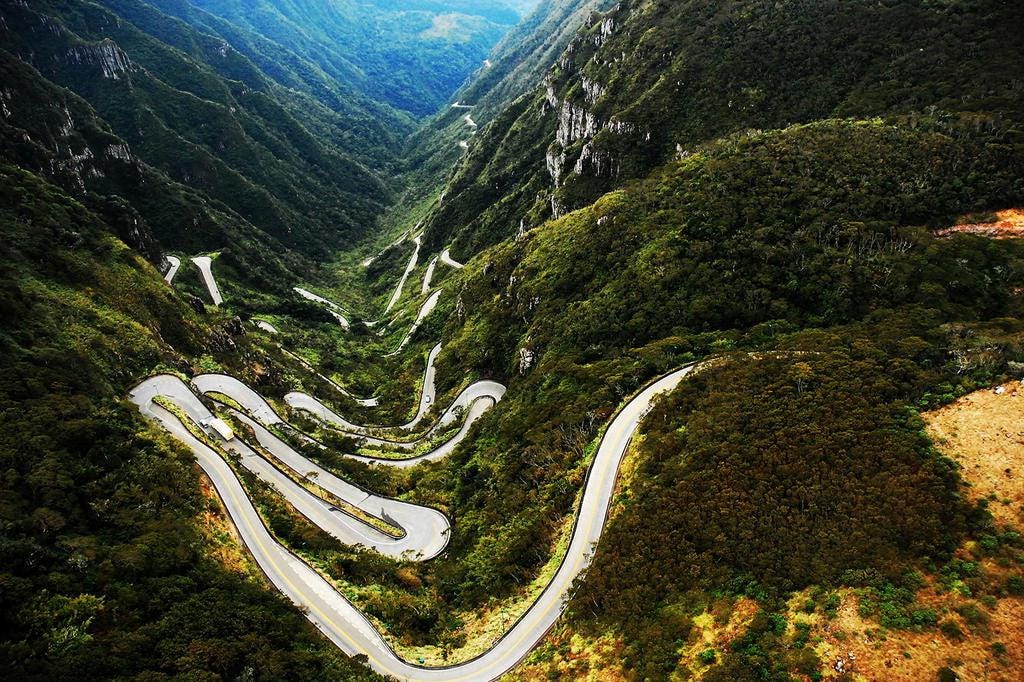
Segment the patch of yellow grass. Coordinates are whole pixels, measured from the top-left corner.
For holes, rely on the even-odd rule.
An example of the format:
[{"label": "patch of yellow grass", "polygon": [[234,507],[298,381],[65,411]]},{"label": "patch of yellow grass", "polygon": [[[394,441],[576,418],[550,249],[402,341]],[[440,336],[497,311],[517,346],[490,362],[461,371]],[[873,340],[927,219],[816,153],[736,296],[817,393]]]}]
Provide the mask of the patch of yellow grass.
[{"label": "patch of yellow grass", "polygon": [[[840,590],[841,604],[834,620],[815,615],[811,641],[822,658],[827,676],[838,677],[837,662],[857,680],[890,680],[894,682],[917,682],[937,679],[937,671],[946,665],[956,671],[962,680],[985,680],[1008,682],[1024,679],[1024,599],[1004,598],[984,610],[990,621],[984,626],[973,628],[953,609],[970,601],[954,592],[940,592],[930,584],[919,592],[916,600],[940,614],[940,619],[955,621],[964,634],[959,638],[948,637],[939,629],[915,632],[882,629],[875,620],[862,618],[858,611],[858,598],[849,590]],[[966,493],[971,500],[990,499],[989,509],[1000,527],[1019,524],[1024,498],[1024,426],[1020,423],[1024,408],[1024,389],[1016,381],[997,389],[987,389],[964,396],[954,403],[924,415],[930,434],[942,452],[962,465],[962,475],[968,486]],[[996,576],[1006,570],[989,559],[981,562],[985,575]],[[1005,645],[1007,652],[1000,660],[991,647],[997,641]],[[971,542],[958,552],[962,559],[970,559]]]},{"label": "patch of yellow grass", "polygon": [[228,570],[255,579],[262,579],[263,575],[249,554],[242,548],[242,544],[234,525],[229,519],[221,501],[207,476],[203,473],[200,477],[200,489],[203,496],[207,501],[206,509],[199,514],[197,519],[200,532],[206,541],[207,554]]},{"label": "patch of yellow grass", "polygon": [[[861,617],[858,612],[858,599],[850,590],[841,590],[842,602],[835,619],[819,621],[812,631],[812,644],[817,638],[815,649],[821,657],[826,677],[839,677],[835,663],[842,661],[844,671],[851,673],[854,679],[866,681],[917,682],[937,679],[938,670],[946,666],[955,670],[962,680],[988,680],[994,682],[1013,682],[1021,679],[1019,671],[1024,669],[1024,599],[1003,599],[987,612],[990,617],[986,632],[973,632],[953,613],[945,617],[958,621],[965,635],[960,639],[950,638],[937,629],[920,632],[884,630],[875,621]],[[920,601],[940,610],[959,600],[951,594],[939,594],[927,589],[918,596]],[[991,647],[993,642],[1003,642],[1008,649],[1004,660],[998,660]]]},{"label": "patch of yellow grass", "polygon": [[925,415],[930,433],[942,451],[963,466],[962,477],[970,484],[967,493],[971,500],[990,498],[989,509],[998,525],[1020,524],[1024,508],[1024,402],[1024,388],[1017,381],[1001,386],[1001,394],[994,390],[977,391],[961,398],[950,405]]},{"label": "patch of yellow grass", "polygon": [[760,608],[756,602],[750,599],[742,597],[734,601],[725,599],[717,601],[707,610],[693,618],[694,627],[690,635],[690,640],[682,650],[680,661],[692,671],[698,680],[708,668],[698,660],[699,653],[712,648],[721,656],[726,651],[733,640],[742,635],[753,618]]}]

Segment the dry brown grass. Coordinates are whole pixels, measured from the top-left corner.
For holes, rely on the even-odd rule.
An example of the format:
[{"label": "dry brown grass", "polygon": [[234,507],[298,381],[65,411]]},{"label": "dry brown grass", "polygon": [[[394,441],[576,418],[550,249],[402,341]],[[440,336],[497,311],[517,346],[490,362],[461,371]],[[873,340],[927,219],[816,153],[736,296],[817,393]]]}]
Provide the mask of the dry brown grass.
[{"label": "dry brown grass", "polygon": [[[989,622],[972,628],[954,609],[971,601],[953,592],[941,592],[932,583],[919,592],[917,601],[941,614],[939,619],[955,621],[964,634],[961,638],[948,637],[936,628],[923,632],[883,631],[876,621],[859,616],[857,597],[849,590],[842,591],[842,602],[836,617],[829,622],[816,616],[813,635],[821,638],[816,647],[830,675],[837,675],[834,664],[842,658],[844,669],[852,673],[855,679],[901,682],[935,681],[939,669],[948,665],[964,680],[1018,681],[1024,679],[1024,599],[1002,598],[992,608],[982,608]],[[991,512],[999,526],[1018,525],[1024,500],[1024,428],[1020,421],[1024,407],[1024,388],[1015,382],[1003,386],[1001,394],[990,388],[967,395],[952,404],[925,415],[929,431],[942,451],[960,464],[970,500],[989,499]],[[985,575],[1000,576],[1006,569],[989,560],[981,562]],[[996,657],[991,646],[999,641],[1008,649],[1005,657]],[[969,543],[957,554],[971,560]],[[1024,230],[1024,214],[1020,214],[1021,226]]]},{"label": "dry brown grass", "polygon": [[[858,611],[858,599],[852,590],[840,590],[841,604],[835,618],[827,619],[820,611],[809,615],[797,610],[809,598],[807,593],[794,594],[788,619],[811,623],[809,646],[813,646],[822,659],[825,678],[837,678],[836,662],[841,660],[848,679],[863,681],[932,682],[942,667],[950,666],[965,681],[1011,682],[1024,680],[1024,598],[1002,598],[989,607],[957,593],[937,589],[934,578],[916,596],[921,606],[934,609],[941,621],[955,621],[964,635],[952,638],[936,627],[920,632],[882,629],[876,619],[862,617]],[[955,403],[925,415],[929,431],[942,451],[960,463],[971,500],[990,499],[990,508],[999,526],[1021,526],[1024,500],[1024,387],[1015,382],[1004,385],[1001,395],[990,388],[965,396]],[[544,680],[554,673],[565,679],[598,680],[623,680],[620,651],[623,643],[609,636],[586,641],[568,627],[556,630],[540,648],[537,658],[514,670],[509,679]],[[741,600],[731,604],[715,603],[710,610],[696,617],[690,640],[681,653],[681,661],[699,678],[705,670],[696,657],[704,649],[727,650],[730,642],[742,634],[758,607],[753,601]],[[984,575],[999,583],[1012,570],[989,558],[980,561]],[[968,603],[987,615],[987,623],[971,626],[955,609]],[[965,560],[976,560],[969,542],[957,554]],[[628,491],[631,472],[627,465],[618,492]],[[1005,656],[997,656],[991,645],[998,642],[1007,647]],[[1024,212],[1018,212],[1023,225]]]},{"label": "dry brown grass", "polygon": [[[1012,682],[1021,680],[1024,663],[1024,599],[1001,599],[993,609],[987,610],[990,620],[983,631],[972,632],[959,616],[947,616],[958,621],[965,634],[962,639],[949,638],[937,629],[923,632],[882,631],[874,620],[862,618],[858,612],[858,600],[851,592],[844,591],[841,605],[834,620],[817,622],[812,636],[822,637],[816,648],[826,667],[826,676],[838,676],[834,666],[839,659],[843,660],[845,669],[857,680],[896,682],[922,682],[936,680],[939,669],[945,666],[953,668],[963,680],[989,680],[995,682]],[[940,609],[959,600],[955,597],[926,590],[919,595],[919,601]],[[992,642],[1002,642],[1007,648],[1007,655],[1000,660],[992,651]]]},{"label": "dry brown grass", "polygon": [[227,569],[254,579],[263,580],[263,574],[248,553],[242,547],[241,540],[234,525],[229,519],[225,509],[210,480],[204,473],[200,477],[200,489],[203,496],[208,502],[207,508],[198,515],[197,520],[200,531],[206,541],[207,554]]},{"label": "dry brown grass", "polygon": [[957,233],[974,234],[999,239],[1024,237],[1024,209],[1007,209],[996,213],[997,220],[992,222],[976,223],[965,223],[956,225],[938,232],[939,237]]},{"label": "dry brown grass", "polygon": [[963,466],[962,475],[969,485],[967,493],[971,500],[990,498],[989,509],[999,525],[1020,525],[1024,505],[1024,387],[1015,381],[1001,387],[1004,391],[1001,395],[992,390],[983,390],[967,395],[950,405],[926,415],[929,431],[943,452]]},{"label": "dry brown grass", "polygon": [[746,598],[741,598],[735,601],[724,599],[716,601],[707,611],[693,618],[694,628],[690,636],[690,641],[682,651],[681,662],[694,672],[698,680],[707,667],[698,661],[698,654],[711,648],[718,652],[727,651],[731,643],[746,632],[748,625],[760,608],[756,601]]}]

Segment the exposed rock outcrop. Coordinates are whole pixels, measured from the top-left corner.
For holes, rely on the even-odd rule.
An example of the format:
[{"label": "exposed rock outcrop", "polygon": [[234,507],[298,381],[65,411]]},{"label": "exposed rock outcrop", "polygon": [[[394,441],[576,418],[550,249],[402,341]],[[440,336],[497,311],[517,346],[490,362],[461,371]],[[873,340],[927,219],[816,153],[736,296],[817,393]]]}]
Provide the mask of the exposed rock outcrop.
[{"label": "exposed rock outcrop", "polygon": [[104,78],[118,80],[127,75],[133,68],[132,64],[127,54],[111,40],[92,45],[79,45],[69,48],[66,54],[67,60],[71,63],[99,68]]}]

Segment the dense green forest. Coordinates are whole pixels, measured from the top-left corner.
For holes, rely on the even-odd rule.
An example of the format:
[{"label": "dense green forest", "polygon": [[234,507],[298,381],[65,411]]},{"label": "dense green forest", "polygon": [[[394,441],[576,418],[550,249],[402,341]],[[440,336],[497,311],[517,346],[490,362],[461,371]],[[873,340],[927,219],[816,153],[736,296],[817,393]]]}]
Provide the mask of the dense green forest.
[{"label": "dense green forest", "polygon": [[[353,241],[388,199],[388,190],[374,173],[315,138],[279,104],[269,84],[249,65],[256,87],[222,77],[209,62],[199,62],[146,32],[146,27],[165,33],[175,27],[166,16],[153,13],[141,15],[139,24],[124,22],[100,4],[42,3],[5,13],[4,48],[21,56],[45,78],[82,96],[138,156],[179,183],[192,187],[300,253],[323,256],[344,237]],[[156,234],[168,247],[194,251],[216,249],[216,232],[193,233],[179,220],[177,230]],[[220,46],[211,38],[190,33],[182,24],[175,42],[189,38],[213,55]]]},{"label": "dense green forest", "polygon": [[[222,514],[186,449],[144,421],[123,398],[147,374],[225,371],[282,405],[286,392],[305,389],[360,423],[404,423],[429,349],[440,340],[437,405],[446,405],[470,380],[495,379],[509,390],[448,458],[399,471],[341,458],[359,445],[293,412],[286,415],[331,447],[295,442],[309,458],[372,491],[441,509],[454,523],[445,553],[429,562],[396,561],[337,543],[251,477],[245,481],[273,534],[332,579],[399,644],[465,659],[477,617],[513,606],[558,558],[602,430],[621,405],[654,378],[688,363],[707,363],[649,413],[631,447],[605,532],[554,636],[616,644],[597,672],[631,679],[816,680],[829,666],[786,619],[793,594],[809,594],[804,613],[835,617],[837,589],[858,589],[864,615],[890,631],[953,632],[946,615],[916,599],[924,584],[961,585],[983,606],[1019,594],[1024,574],[1018,531],[996,526],[984,503],[968,503],[961,473],[925,432],[921,413],[1006,378],[1024,366],[1024,245],[938,230],[1024,204],[1024,44],[1021,8],[1006,2],[593,2],[541,1],[532,17],[508,33],[534,2],[417,1],[401,13],[386,2],[45,1],[0,6],[0,285],[3,405],[0,660],[16,679],[372,679],[366,669],[342,655],[258,574],[217,557],[236,540],[209,529]],[[683,661],[697,614],[743,599],[756,609],[729,646]],[[165,285],[166,254],[213,253],[226,304],[212,309],[194,270]],[[428,294],[419,285],[429,262],[448,246],[465,269],[437,265],[432,287],[443,294],[402,355],[390,358]],[[524,675],[565,676],[560,643],[543,645]],[[388,320],[379,317],[412,253],[415,230],[423,229],[418,263]],[[997,588],[957,552],[978,547],[1009,576]],[[308,286],[346,307],[347,330],[323,306],[296,297],[293,286]],[[361,406],[287,352],[380,406]],[[474,104],[476,134],[451,102]],[[273,321],[277,335],[254,331],[254,320]]]},{"label": "dense green forest", "polygon": [[[928,130],[911,131],[877,123],[827,122],[720,142],[637,185],[489,251],[469,267],[459,291],[459,314],[450,322],[440,376],[457,375],[457,367],[477,367],[483,375],[514,376],[501,416],[486,417],[485,436],[451,459],[448,476],[462,481],[451,501],[463,521],[453,536],[453,551],[467,551],[466,565],[451,567],[450,598],[480,598],[514,575],[528,574],[543,558],[489,540],[525,527],[543,535],[553,529],[549,522],[568,512],[577,492],[566,484],[565,472],[581,465],[580,452],[565,452],[557,444],[563,433],[581,428],[589,441],[613,407],[655,374],[682,362],[733,348],[772,349],[802,328],[824,329],[878,317],[939,341],[944,325],[1019,315],[1019,301],[1012,295],[1021,274],[1017,247],[976,238],[938,240],[924,227],[986,204],[1020,200],[1019,158],[992,150],[990,158],[976,142]],[[1001,359],[979,367],[977,381],[990,380],[1017,351],[1010,344]],[[936,383],[967,380],[951,365],[927,378]],[[888,399],[911,400],[931,386],[924,380]],[[920,194],[880,194],[867,188],[914,185]],[[537,360],[520,378],[519,351],[525,347]],[[473,571],[486,565],[486,579]]]},{"label": "dense green forest", "polygon": [[702,1],[654,2],[622,2],[604,17],[589,22],[530,96],[505,110],[482,134],[458,168],[446,192],[446,201],[436,206],[426,224],[427,243],[440,247],[455,238],[455,253],[471,253],[566,212],[587,205],[606,192],[711,139],[746,129],[769,129],[826,118],[905,114],[920,116],[943,110],[1008,138],[1020,137],[1021,89],[1014,78],[1023,48],[1019,36],[1002,28],[1020,22],[1019,9],[1011,3],[992,1],[973,3],[841,2],[733,3],[723,7]]},{"label": "dense green forest", "polygon": [[161,366],[188,369],[182,354],[200,354],[208,342],[206,329],[138,255],[113,237],[103,218],[40,178],[5,164],[0,168],[3,314],[0,399],[3,415],[1,585],[0,659],[8,679],[57,680],[141,677],[245,677],[284,679],[370,679],[359,667],[334,651],[297,612],[257,580],[227,569],[211,557],[196,519],[212,503],[201,494],[192,458],[171,440],[152,431],[122,396],[135,379]]},{"label": "dense green forest", "polygon": [[[158,0],[157,5],[176,15],[188,14],[210,27],[211,16],[228,21],[235,36],[243,31],[287,48],[306,64],[302,71],[317,70],[334,82],[417,117],[431,115],[447,102],[449,95],[480,67],[493,45],[533,7],[534,0],[411,0],[397,6],[386,0],[324,2],[265,0],[244,3],[236,0],[197,0],[188,4]],[[280,70],[286,67],[274,63],[270,68]]]}]

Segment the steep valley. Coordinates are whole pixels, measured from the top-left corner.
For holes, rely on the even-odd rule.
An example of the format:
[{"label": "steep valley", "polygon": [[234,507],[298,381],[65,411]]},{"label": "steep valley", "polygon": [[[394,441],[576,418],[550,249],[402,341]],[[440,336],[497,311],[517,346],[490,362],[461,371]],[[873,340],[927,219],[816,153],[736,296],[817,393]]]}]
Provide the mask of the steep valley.
[{"label": "steep valley", "polygon": [[1024,248],[1017,225],[1024,202],[1024,48],[1024,10],[1012,2],[540,0],[336,0],[0,0],[0,416],[0,665],[6,679],[641,680],[1017,680],[1024,655],[1024,548],[1015,416],[1024,357]]}]

